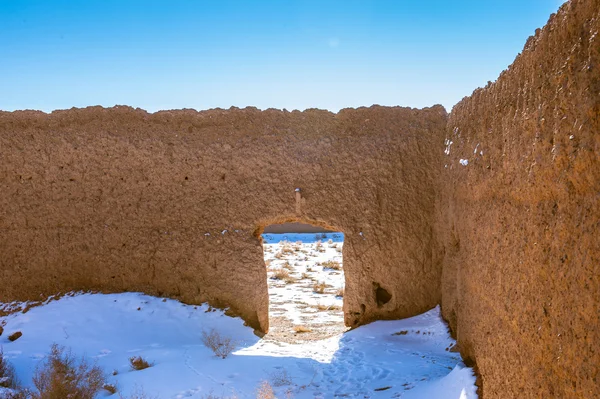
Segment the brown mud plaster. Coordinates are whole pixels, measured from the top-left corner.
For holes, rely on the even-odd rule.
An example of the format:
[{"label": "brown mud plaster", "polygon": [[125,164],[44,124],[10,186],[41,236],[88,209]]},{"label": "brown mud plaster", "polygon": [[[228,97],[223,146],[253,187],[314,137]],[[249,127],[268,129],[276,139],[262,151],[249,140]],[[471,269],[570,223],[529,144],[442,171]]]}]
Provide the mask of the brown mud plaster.
[{"label": "brown mud plaster", "polygon": [[523,51],[497,81],[475,92],[455,106],[450,116],[445,140],[447,152],[438,172],[440,179],[436,229],[443,266],[442,291],[442,311],[457,336],[463,358],[476,362],[484,389],[484,398],[600,398],[600,125],[600,0],[569,1],[527,42]]},{"label": "brown mud plaster", "polygon": [[600,398],[600,238],[600,0],[571,0],[531,39],[512,65],[495,81],[457,104],[449,117],[441,106],[424,109],[374,107],[342,110],[337,114],[316,110],[297,112],[248,109],[148,112],[127,107],[74,109],[47,114],[32,111],[0,112],[0,282],[0,301],[44,299],[53,293],[73,290],[140,291],[196,303],[206,301],[231,308],[256,327],[268,330],[268,293],[260,235],[266,225],[299,221],[344,233],[345,322],[352,327],[378,319],[407,317],[439,304],[458,341],[464,360],[478,369],[485,398]]},{"label": "brown mud plaster", "polygon": [[[267,280],[260,237],[261,230],[271,223],[301,221],[346,233],[343,252],[347,282],[344,308],[347,323],[354,326],[374,320],[407,317],[432,308],[440,301],[441,264],[433,262],[434,170],[443,152],[438,143],[444,138],[447,115],[442,106],[423,109],[375,107],[343,110],[336,114],[320,110],[294,111],[243,109],[197,111],[167,111],[150,114],[142,110],[119,106],[109,109],[98,107],[45,113],[30,111],[0,112],[0,282],[0,301],[29,300],[71,290],[136,291],[176,298],[189,303],[210,302],[215,305],[229,306],[256,328],[268,330],[268,303]],[[372,293],[372,281],[386,280],[393,299],[379,307]]]}]

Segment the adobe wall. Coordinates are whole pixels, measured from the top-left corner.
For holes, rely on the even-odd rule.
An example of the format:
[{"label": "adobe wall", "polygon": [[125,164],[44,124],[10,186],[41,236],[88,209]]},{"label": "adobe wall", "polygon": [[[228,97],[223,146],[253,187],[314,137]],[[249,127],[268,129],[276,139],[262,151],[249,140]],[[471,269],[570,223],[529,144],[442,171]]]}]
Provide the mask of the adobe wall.
[{"label": "adobe wall", "polygon": [[[32,111],[0,112],[0,289],[0,301],[40,299],[57,292],[73,290],[136,291],[177,298],[190,303],[208,302],[230,306],[256,328],[268,329],[268,300],[266,271],[259,234],[262,227],[274,222],[297,221],[311,222],[346,233],[343,252],[346,274],[345,320],[348,325],[357,325],[374,319],[408,317],[434,307],[440,300],[441,267],[433,259],[434,166],[442,154],[438,144],[443,138],[448,115],[441,105],[423,110],[375,107],[341,111],[337,114],[315,110],[301,112],[244,110],[168,111],[151,114],[127,107],[74,109],[47,114]],[[393,295],[388,303],[377,302],[377,288]],[[301,198],[297,200],[295,189],[301,188]]]},{"label": "adobe wall", "polygon": [[[457,336],[463,357],[476,361],[482,378],[484,398],[592,398],[600,395],[600,177],[600,1],[570,1],[548,21],[548,25],[528,40],[522,53],[496,82],[478,90],[455,106],[449,118],[446,147],[449,153],[440,167],[440,189],[437,207],[438,222],[436,232],[440,240],[443,266],[442,309]],[[469,161],[467,166],[461,165],[460,159]]]}]

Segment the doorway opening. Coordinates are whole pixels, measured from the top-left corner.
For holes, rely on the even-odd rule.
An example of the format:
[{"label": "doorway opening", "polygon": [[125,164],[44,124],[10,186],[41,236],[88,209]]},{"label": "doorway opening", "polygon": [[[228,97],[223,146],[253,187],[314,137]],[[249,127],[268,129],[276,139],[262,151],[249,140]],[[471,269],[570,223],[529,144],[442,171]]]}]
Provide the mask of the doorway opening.
[{"label": "doorway opening", "polygon": [[291,343],[325,339],[343,332],[349,329],[344,325],[343,302],[345,282],[342,251],[344,239],[344,234],[308,224],[300,223],[284,223],[267,226],[262,233],[263,251],[267,272],[269,296],[269,320],[270,328],[267,337],[273,340]]}]

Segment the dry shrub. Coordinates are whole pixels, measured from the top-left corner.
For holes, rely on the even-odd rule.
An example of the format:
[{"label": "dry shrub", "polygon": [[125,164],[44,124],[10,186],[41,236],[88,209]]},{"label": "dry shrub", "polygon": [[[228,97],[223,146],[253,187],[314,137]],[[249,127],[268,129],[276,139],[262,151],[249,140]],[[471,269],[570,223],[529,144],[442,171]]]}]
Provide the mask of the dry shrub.
[{"label": "dry shrub", "polygon": [[336,292],[335,296],[338,297],[344,297],[344,293],[345,291],[344,287],[340,287],[342,288],[339,288]]},{"label": "dry shrub", "polygon": [[291,277],[287,278],[284,280],[286,284],[292,284],[297,281],[296,280],[293,276],[289,276]]},{"label": "dry shrub", "polygon": [[9,363],[7,359],[5,359],[3,354],[3,350],[0,346],[0,387],[4,388],[17,389],[19,384],[15,374],[14,367]]},{"label": "dry shrub", "polygon": [[288,270],[286,269],[274,269],[274,273],[272,277],[271,276],[272,279],[281,280],[285,281],[288,284],[295,282],[295,278],[291,276]]},{"label": "dry shrub", "polygon": [[322,265],[324,269],[340,270],[342,269],[342,265],[337,261],[333,260],[329,260],[324,262],[323,261]]},{"label": "dry shrub", "polygon": [[316,282],[313,286],[313,292],[316,293],[320,294],[324,294],[325,290],[328,286],[325,282]]},{"label": "dry shrub", "polygon": [[146,360],[141,356],[135,356],[129,358],[130,366],[132,370],[143,370],[145,369],[153,366],[153,363],[151,363]]},{"label": "dry shrub", "polygon": [[303,272],[301,276],[301,279],[308,279],[311,277],[305,272]]},{"label": "dry shrub", "polygon": [[294,326],[294,331],[297,333],[308,333],[313,331],[309,328],[303,325],[296,325],[298,326]]},{"label": "dry shrub", "polygon": [[116,385],[112,384],[105,383],[102,388],[111,394],[111,395],[116,393],[117,391],[117,389]]},{"label": "dry shrub", "polygon": [[212,329],[208,332],[204,330],[202,332],[202,341],[204,345],[211,349],[215,355],[224,359],[235,350],[236,345],[232,338],[223,335],[214,329]]},{"label": "dry shrub", "polygon": [[106,383],[103,371],[96,365],[89,365],[84,357],[78,360],[66,349],[53,343],[50,352],[45,361],[38,366],[33,377],[33,382],[37,391],[32,394],[32,399],[63,399],[67,398],[78,399],[93,399]]},{"label": "dry shrub", "polygon": [[282,267],[291,271],[292,269],[293,271],[293,266],[288,262],[290,261],[287,261],[283,263]]},{"label": "dry shrub", "polygon": [[136,388],[136,389],[129,397],[125,397],[120,394],[119,393],[119,398],[122,399],[158,399],[158,397],[156,396],[150,396],[144,392],[144,390],[140,388]]},{"label": "dry shrub", "polygon": [[273,256],[278,259],[282,259],[283,258],[283,254],[282,252],[278,252]]},{"label": "dry shrub", "polygon": [[289,271],[286,269],[281,268],[279,269],[274,269],[273,271],[274,273],[272,277],[274,279],[282,280],[288,277],[289,277]]},{"label": "dry shrub", "polygon": [[257,392],[256,399],[276,399],[274,392],[272,387],[268,381],[262,381],[258,388],[257,387]]},{"label": "dry shrub", "polygon": [[278,369],[271,374],[271,379],[272,385],[276,387],[287,386],[292,384],[292,379],[286,369]]}]

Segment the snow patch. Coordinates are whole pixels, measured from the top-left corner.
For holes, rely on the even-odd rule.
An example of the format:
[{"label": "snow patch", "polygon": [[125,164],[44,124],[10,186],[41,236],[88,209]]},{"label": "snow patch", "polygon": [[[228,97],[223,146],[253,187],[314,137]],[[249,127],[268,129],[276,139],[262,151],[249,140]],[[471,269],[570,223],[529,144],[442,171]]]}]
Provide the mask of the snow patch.
[{"label": "snow patch", "polygon": [[454,143],[451,140],[447,139],[445,141],[446,149],[444,151],[445,154],[448,155],[450,154],[451,146]]},{"label": "snow patch", "polygon": [[[441,318],[439,307],[414,318],[392,321],[378,321],[325,340],[294,344],[277,343],[258,338],[240,318],[233,318],[207,305],[186,305],[174,300],[158,298],[136,293],[117,294],[85,294],[70,296],[30,309],[26,314],[16,313],[0,318],[7,331],[23,331],[23,337],[12,343],[2,336],[2,344],[24,385],[31,387],[31,379],[41,353],[47,353],[52,343],[70,347],[74,355],[91,357],[109,374],[108,382],[119,387],[120,394],[127,397],[139,387],[152,396],[169,399],[182,398],[202,399],[212,392],[219,395],[236,394],[239,399],[255,398],[255,390],[261,381],[283,371],[289,374],[291,383],[274,389],[277,397],[285,397],[285,391],[291,389],[294,399],[332,398],[336,397],[359,398],[366,397],[416,399],[435,398],[470,399],[477,398],[474,373],[462,363],[459,355],[445,350],[455,343]],[[201,331],[214,329],[223,335],[231,337],[237,342],[237,350],[225,359],[218,358],[202,344]],[[155,364],[150,368],[140,371],[131,371],[128,360],[132,352]],[[383,392],[374,390],[383,387],[391,387]]]}]

